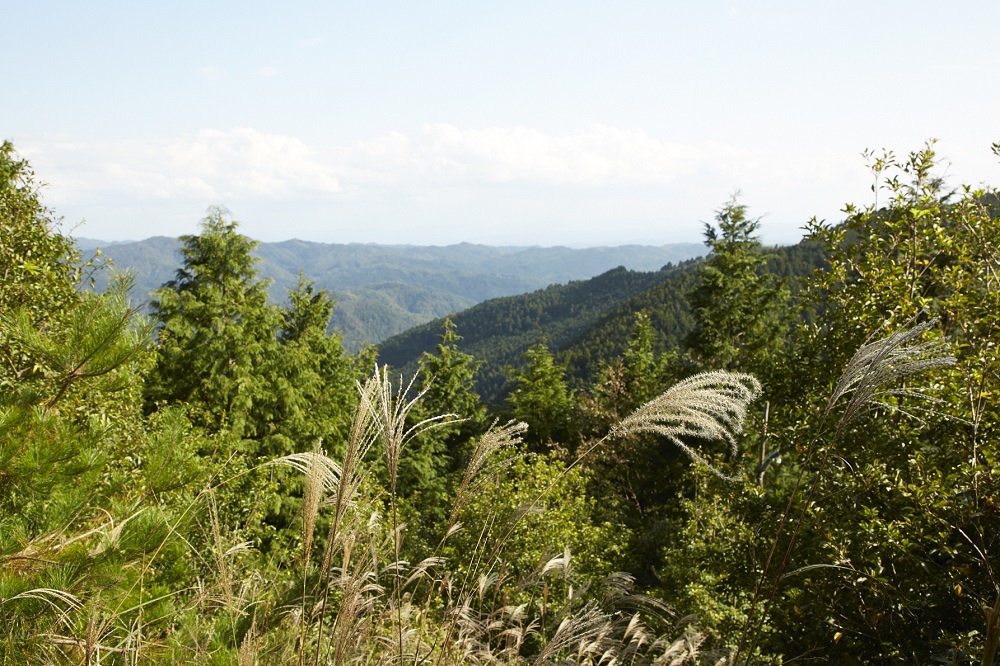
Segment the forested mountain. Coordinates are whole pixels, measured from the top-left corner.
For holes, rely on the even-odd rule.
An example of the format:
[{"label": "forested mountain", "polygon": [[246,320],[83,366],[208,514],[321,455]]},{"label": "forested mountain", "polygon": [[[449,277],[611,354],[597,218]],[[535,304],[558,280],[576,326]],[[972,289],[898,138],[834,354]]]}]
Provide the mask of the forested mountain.
[{"label": "forested mountain", "polygon": [[[459,349],[483,362],[477,375],[477,389],[485,401],[493,404],[501,395],[505,381],[505,368],[522,367],[524,353],[533,345],[544,341],[559,361],[567,367],[567,379],[570,385],[578,387],[593,381],[603,364],[623,354],[634,326],[636,313],[646,312],[654,330],[653,350],[658,353],[680,346],[694,324],[687,303],[687,294],[697,281],[701,260],[689,260],[654,272],[629,271],[620,267],[591,279],[553,286],[535,292],[489,300],[449,317],[461,338],[456,344]],[[378,346],[380,362],[389,364],[407,376],[412,375],[421,354],[433,352],[444,325],[443,317],[387,339]],[[823,250],[818,244],[804,241],[793,246],[772,248],[767,251],[769,273],[788,278],[795,292],[799,281],[823,263]]]},{"label": "forested mountain", "polygon": [[[556,357],[567,366],[567,377],[571,385],[580,386],[593,381],[604,364],[624,354],[635,323],[636,314],[642,312],[648,316],[653,334],[652,350],[659,354],[681,347],[694,324],[686,297],[697,283],[702,260],[692,260],[665,274],[663,279],[644,292],[621,302],[568,344],[553,347]],[[767,271],[786,280],[793,298],[801,289],[805,278],[825,265],[826,254],[819,244],[806,240],[794,245],[767,249]],[[812,316],[809,309],[804,310],[797,304],[795,308],[806,320]]]},{"label": "forested mountain", "polygon": [[[331,293],[336,303],[331,326],[343,331],[345,348],[355,350],[436,318],[460,311],[488,299],[533,291],[550,285],[588,278],[620,265],[646,272],[705,253],[702,245],[683,243],[656,247],[635,245],[578,249],[562,247],[492,247],[465,243],[449,246],[398,246],[367,244],[329,244],[293,240],[276,243],[260,243],[254,254],[260,258],[259,273],[273,281],[269,294],[275,303],[285,303],[301,272]],[[119,268],[135,270],[136,284],[133,294],[141,299],[172,278],[179,265],[179,240],[156,236],[139,242],[104,243],[90,239],[78,239],[78,246],[90,257],[99,246],[103,255]],[[97,272],[98,289],[106,285],[106,273]]]},{"label": "forested mountain", "polygon": [[[1000,437],[1000,197],[996,189],[945,188],[930,145],[900,160],[888,153],[878,160],[879,207],[850,208],[843,223],[809,222],[807,243],[779,250],[761,246],[758,221],[733,197],[706,227],[706,258],[654,272],[618,270],[518,297],[492,300],[418,334],[436,343],[418,359],[413,381],[374,363],[372,349],[350,354],[328,327],[334,306],[327,292],[301,277],[284,305],[270,302],[252,241],[223,210],[213,210],[181,245],[179,270],[154,293],[145,315],[129,301],[127,281],[113,280],[105,292],[78,288],[92,270],[54,220],[28,162],[0,143],[0,518],[0,664],[357,664],[385,663],[549,665],[644,664],[774,666],[784,663],[996,665],[1000,644]],[[475,370],[528,345],[503,404],[484,405],[475,389]]]},{"label": "forested mountain", "polygon": [[[670,266],[658,272],[638,272],[619,267],[591,279],[552,286],[531,293],[489,300],[451,316],[462,339],[458,343],[458,348],[484,362],[478,374],[477,389],[487,400],[497,395],[503,384],[504,367],[520,365],[523,353],[534,344],[543,341],[556,348],[566,345],[581,335],[601,317],[622,301],[643,293],[677,269]],[[397,368],[405,375],[412,374],[422,353],[433,351],[444,326],[444,319],[439,319],[391,338],[379,345],[379,361]]]}]

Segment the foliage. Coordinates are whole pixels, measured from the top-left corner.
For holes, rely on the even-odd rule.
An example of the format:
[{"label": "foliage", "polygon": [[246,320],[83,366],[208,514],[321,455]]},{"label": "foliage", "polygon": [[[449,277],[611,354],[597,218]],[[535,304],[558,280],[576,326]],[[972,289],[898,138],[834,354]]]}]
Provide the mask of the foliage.
[{"label": "foliage", "polygon": [[758,371],[782,349],[789,318],[785,305],[788,298],[788,289],[767,270],[767,256],[761,252],[761,244],[755,233],[759,227],[759,220],[747,218],[747,207],[734,198],[715,214],[718,228],[705,224],[705,243],[711,250],[709,257],[699,268],[697,285],[688,296],[694,319],[694,325],[685,342],[697,361],[710,367],[732,370]]},{"label": "foliage", "polygon": [[530,348],[525,354],[526,368],[513,374],[514,387],[507,399],[507,404],[510,411],[526,421],[530,428],[527,439],[537,451],[546,446],[564,445],[575,448],[574,433],[574,400],[564,380],[565,368],[556,364],[545,343],[540,343]]},{"label": "foliage", "polygon": [[288,294],[288,304],[280,310],[281,322],[277,330],[277,346],[262,371],[267,391],[254,417],[263,423],[257,429],[264,442],[258,449],[258,455],[282,455],[307,447],[309,443],[322,440],[334,446],[346,439],[355,393],[353,382],[359,374],[358,365],[366,360],[363,354],[353,359],[345,354],[340,335],[328,333],[328,327],[335,304],[329,294],[301,275],[296,288]]},{"label": "foliage", "polygon": [[[40,200],[40,187],[28,162],[18,157],[10,141],[4,141],[0,146],[0,313],[9,314],[18,309],[24,319],[39,327],[53,324],[77,303],[79,295],[76,289],[78,255],[70,239],[59,232],[58,222]],[[33,371],[22,350],[8,337],[0,335],[0,390],[11,390],[19,379]]]},{"label": "foliage", "polygon": [[[725,639],[747,658],[758,650],[786,655],[821,656],[833,663],[916,663],[969,661],[981,647],[984,628],[979,609],[991,606],[997,591],[990,581],[996,514],[983,500],[995,494],[993,477],[983,463],[996,457],[981,433],[994,430],[995,414],[987,405],[997,374],[992,348],[997,335],[995,297],[989,292],[996,258],[990,251],[996,231],[994,193],[965,188],[960,197],[947,193],[933,171],[933,153],[929,147],[898,163],[889,156],[877,161],[877,189],[890,195],[883,208],[853,209],[844,225],[812,224],[813,242],[823,242],[831,268],[815,275],[809,297],[820,316],[793,338],[800,345],[781,366],[799,399],[771,403],[772,455],[746,462],[746,488],[698,494],[685,510],[693,521],[719,526],[706,538],[690,532],[666,551],[664,559],[690,562],[683,568],[707,585],[697,603],[707,617],[720,612],[720,637],[740,618],[745,618],[740,640]],[[747,543],[753,544],[740,564],[721,543]],[[761,571],[752,600],[746,597],[747,574],[732,579],[738,571]],[[948,335],[954,359],[941,358],[941,333]],[[665,594],[683,592],[682,580],[671,576]],[[909,376],[910,371],[933,371],[927,378]]]},{"label": "foliage", "polygon": [[[504,567],[504,573],[515,578],[526,576],[565,551],[572,554],[574,565],[573,570],[580,580],[596,584],[612,573],[623,541],[612,524],[595,520],[595,501],[586,491],[588,473],[578,468],[567,471],[565,463],[537,454],[529,454],[503,466],[494,478],[484,484],[461,515],[462,527],[450,540],[446,552],[457,573],[474,571],[477,566]],[[473,561],[485,555],[495,557],[495,563]]]},{"label": "foliage", "polygon": [[410,549],[425,554],[436,544],[445,525],[449,501],[472,454],[476,438],[486,425],[486,411],[474,389],[476,371],[480,364],[470,355],[459,350],[457,345],[461,339],[450,319],[446,319],[435,354],[425,353],[420,362],[419,383],[421,398],[412,411],[413,424],[425,421],[439,415],[449,415],[454,418],[427,432],[408,449],[400,460],[400,494],[419,517],[410,539]]},{"label": "foliage", "polygon": [[[735,200],[720,210],[708,260],[651,276],[616,270],[594,280],[491,305],[469,319],[446,320],[413,382],[395,384],[369,353],[348,357],[339,335],[329,335],[333,297],[301,276],[283,306],[269,304],[252,245],[221,210],[211,210],[200,235],[184,238],[183,267],[154,301],[158,338],[128,300],[128,279],[113,278],[106,293],[78,290],[72,252],[40,201],[29,167],[4,144],[1,224],[26,233],[3,237],[0,416],[0,657],[4,663],[512,663],[772,663],[809,659],[838,663],[991,663],[1000,642],[1000,590],[995,580],[1000,488],[997,483],[1000,200],[991,188],[947,190],[935,167],[932,145],[905,158],[871,155],[878,205],[850,211],[842,226],[812,222],[808,243],[768,259],[754,236],[757,224]],[[495,422],[477,395],[478,358],[457,332],[504,353],[526,352],[507,405],[515,421]],[[774,275],[793,275],[822,258],[826,268],[792,286],[802,312],[788,335],[787,298]],[[492,314],[514,312],[508,344],[489,334]],[[561,335],[557,354],[540,342],[539,323]],[[741,369],[692,374],[696,366]]]},{"label": "foliage", "polygon": [[226,210],[215,208],[203,219],[200,235],[181,237],[183,263],[175,278],[154,293],[151,310],[160,327],[158,331],[159,352],[157,365],[147,385],[147,399],[150,404],[186,402],[198,424],[214,431],[229,428],[237,437],[258,435],[258,424],[251,419],[252,408],[262,397],[263,384],[254,377],[274,353],[278,311],[267,303],[267,282],[257,280],[254,260],[251,253],[256,244],[237,232],[237,223],[228,219]]},{"label": "foliage", "polygon": [[[799,382],[835,385],[831,366],[852,367],[845,353],[884,336],[885,326],[895,328],[936,315],[941,320],[936,329],[949,339],[956,361],[949,371],[924,385],[907,380],[876,407],[866,401],[867,409],[887,415],[877,421],[841,421],[836,442],[824,446],[831,467],[816,478],[815,496],[840,498],[837,508],[818,505],[809,509],[813,521],[798,540],[799,564],[822,564],[829,567],[809,570],[785,595],[791,601],[805,585],[816,599],[830,599],[828,604],[798,605],[808,627],[821,623],[830,628],[822,633],[802,631],[786,637],[790,649],[848,655],[865,655],[869,663],[906,660],[959,659],[971,652],[982,607],[990,605],[997,589],[988,580],[995,551],[996,515],[983,500],[997,492],[988,462],[995,455],[986,433],[995,431],[998,415],[990,398],[997,391],[997,293],[994,285],[997,262],[996,192],[966,188],[951,194],[936,174],[932,144],[898,162],[890,153],[873,159],[874,189],[889,196],[883,208],[849,209],[850,217],[840,228],[813,222],[812,236],[825,243],[831,258],[831,271],[817,277],[825,312],[812,330],[809,350],[815,375],[800,373]],[[935,399],[912,408],[904,402],[919,391]],[[897,360],[886,367],[893,373],[906,366]],[[849,402],[841,419],[856,413]],[[854,397],[866,395],[860,383]]]},{"label": "foliage", "polygon": [[145,629],[167,627],[172,620],[177,592],[191,582],[191,555],[182,545],[187,526],[181,510],[187,487],[201,475],[186,435],[178,435],[182,414],[174,413],[144,424],[138,387],[148,362],[148,325],[128,306],[124,282],[107,294],[84,293],[61,319],[38,327],[26,306],[0,317],[0,333],[19,346],[34,372],[22,376],[15,390],[0,394],[0,612],[5,628],[0,657],[12,663],[49,663],[91,660],[93,655],[126,651],[139,621]]}]

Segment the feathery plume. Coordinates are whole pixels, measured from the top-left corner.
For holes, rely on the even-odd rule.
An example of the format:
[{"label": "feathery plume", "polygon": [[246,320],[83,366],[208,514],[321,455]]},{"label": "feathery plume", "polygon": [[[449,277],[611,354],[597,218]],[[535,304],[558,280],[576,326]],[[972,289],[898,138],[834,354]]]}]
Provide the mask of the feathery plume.
[{"label": "feathery plume", "polygon": [[308,562],[311,550],[316,519],[325,494],[334,493],[338,488],[342,473],[342,468],[321,451],[322,440],[317,440],[313,451],[292,454],[269,461],[265,466],[287,466],[303,473],[305,478],[303,498],[303,553],[304,561]]},{"label": "feathery plume", "polygon": [[610,437],[621,437],[643,432],[665,436],[689,456],[721,478],[728,478],[688,445],[682,438],[693,437],[708,440],[726,440],[733,455],[737,453],[737,436],[742,432],[748,405],[761,395],[761,385],[755,377],[746,374],[715,371],[695,375],[676,384],[661,395],[637,409],[612,429]]},{"label": "feathery plume", "polygon": [[843,397],[852,392],[846,408],[837,425],[837,431],[841,431],[863,411],[875,405],[914,416],[908,412],[883,401],[887,397],[914,397],[924,400],[937,401],[920,389],[908,388],[885,388],[890,384],[927,370],[954,364],[957,359],[948,353],[948,343],[942,339],[919,342],[919,338],[937,323],[937,318],[893,333],[886,338],[865,344],[856,352],[847,365],[830,398],[824,415],[829,415]]},{"label": "feathery plume", "polygon": [[[522,441],[521,434],[528,429],[527,423],[510,421],[501,427],[497,428],[497,422],[480,438],[467,466],[456,495],[449,521],[454,526],[460,514],[483,480],[513,462],[514,457],[508,457],[486,468],[488,460],[498,451],[513,448]],[[484,468],[489,472],[485,475],[480,475]]]},{"label": "feathery plume", "polygon": [[408,442],[423,431],[456,422],[462,420],[453,414],[443,414],[434,416],[409,427],[406,423],[408,414],[427,391],[420,392],[409,401],[405,397],[410,394],[417,376],[415,375],[404,389],[401,381],[399,387],[394,391],[388,375],[388,365],[376,369],[370,381],[373,385],[370,400],[366,403],[372,411],[372,417],[379,425],[383,439],[390,477],[391,491],[395,493],[398,466],[402,450]]}]

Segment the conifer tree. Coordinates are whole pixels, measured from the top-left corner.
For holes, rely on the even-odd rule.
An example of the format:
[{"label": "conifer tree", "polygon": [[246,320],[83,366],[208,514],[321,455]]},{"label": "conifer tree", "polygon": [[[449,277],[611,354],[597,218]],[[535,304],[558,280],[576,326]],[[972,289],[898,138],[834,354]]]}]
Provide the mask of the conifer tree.
[{"label": "conifer tree", "polygon": [[277,331],[278,347],[265,371],[268,390],[253,412],[264,441],[260,452],[273,457],[308,449],[321,438],[327,451],[337,451],[346,439],[356,397],[354,369],[343,348],[341,334],[327,331],[335,304],[330,295],[300,274],[296,288],[288,292],[289,302],[281,311],[282,322]]},{"label": "conifer tree", "polygon": [[524,438],[526,442],[539,446],[551,443],[573,446],[573,419],[575,403],[565,381],[565,368],[557,363],[545,343],[538,343],[525,352],[526,368],[515,375],[515,387],[507,400],[508,407],[515,417],[528,423],[529,429]]},{"label": "conifer tree", "polygon": [[[170,516],[172,493],[198,473],[184,459],[176,440],[168,447],[155,445],[160,432],[143,419],[139,397],[143,370],[148,361],[148,327],[127,300],[128,280],[117,280],[106,294],[77,290],[77,253],[39,199],[28,163],[15,158],[9,142],[0,148],[0,466],[0,623],[4,628],[0,660],[6,663],[93,663],[92,650],[85,654],[84,644],[120,645],[142,620],[146,636],[155,632],[155,619],[170,602],[150,601],[149,589],[163,589],[184,575],[186,561],[174,548],[185,528],[179,514]],[[157,555],[170,562],[168,568],[151,565]]]},{"label": "conifer tree", "polygon": [[695,319],[695,328],[687,337],[687,346],[697,361],[708,367],[732,370],[756,371],[764,367],[782,347],[784,333],[787,329],[787,287],[765,269],[768,255],[764,253],[758,236],[759,220],[747,217],[747,207],[739,202],[735,194],[732,199],[716,213],[717,227],[705,223],[705,243],[712,251],[700,271],[698,284],[689,294],[689,300]]},{"label": "conifer tree", "polygon": [[660,378],[659,363],[653,348],[655,335],[649,315],[645,312],[636,313],[635,326],[623,356],[623,377],[625,384],[625,389],[629,399],[630,407],[634,408],[651,399],[663,389],[659,383]]},{"label": "conifer tree", "polygon": [[147,387],[148,403],[188,402],[194,421],[212,431],[228,428],[237,437],[258,435],[256,426],[249,417],[255,403],[263,399],[262,392],[265,388],[256,375],[275,353],[279,312],[267,302],[268,281],[257,279],[256,258],[252,255],[256,242],[240,234],[225,208],[212,208],[202,222],[200,235],[181,236],[183,262],[174,279],[153,293],[151,309],[159,325],[159,359]]},{"label": "conifer tree", "polygon": [[[399,478],[401,493],[415,498],[414,508],[421,514],[425,527],[438,526],[446,517],[451,491],[459,473],[467,464],[474,440],[484,428],[486,411],[474,389],[476,371],[481,364],[470,355],[458,349],[458,343],[461,339],[452,320],[446,317],[435,354],[424,353],[419,362],[419,387],[423,395],[410,414],[413,423],[447,414],[454,415],[455,420],[425,431],[405,452],[400,462]],[[422,534],[417,530],[419,536],[429,540],[440,535]]]},{"label": "conifer tree", "polygon": [[[446,317],[439,343],[436,347],[436,354],[425,353],[420,360],[420,377],[422,390],[426,392],[420,403],[436,414],[451,413],[471,423],[475,427],[463,429],[477,431],[485,416],[485,410],[475,389],[475,374],[481,364],[471,355],[458,349],[458,342],[463,338],[456,332],[456,326],[450,318]],[[458,428],[460,424],[455,424],[452,428]]]}]

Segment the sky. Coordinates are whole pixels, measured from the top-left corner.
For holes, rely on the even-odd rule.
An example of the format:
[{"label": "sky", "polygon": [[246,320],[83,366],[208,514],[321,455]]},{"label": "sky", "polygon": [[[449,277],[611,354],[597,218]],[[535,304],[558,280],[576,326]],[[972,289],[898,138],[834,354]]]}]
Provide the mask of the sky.
[{"label": "sky", "polygon": [[922,1],[691,1],[315,2],[134,2],[33,0],[4,7],[5,66],[0,131],[46,184],[42,197],[74,235],[110,241],[195,233],[209,206],[225,205],[247,235],[269,242],[296,238],[321,242],[441,245],[456,243],[586,246],[701,242],[705,223],[737,193],[769,245],[795,243],[810,217],[838,221],[845,204],[870,205],[872,179],[862,152],[888,150],[901,158],[932,140],[950,185],[1000,184],[1000,161],[989,149],[1000,137],[1000,50],[994,46],[1000,3],[990,0],[949,3]]}]

